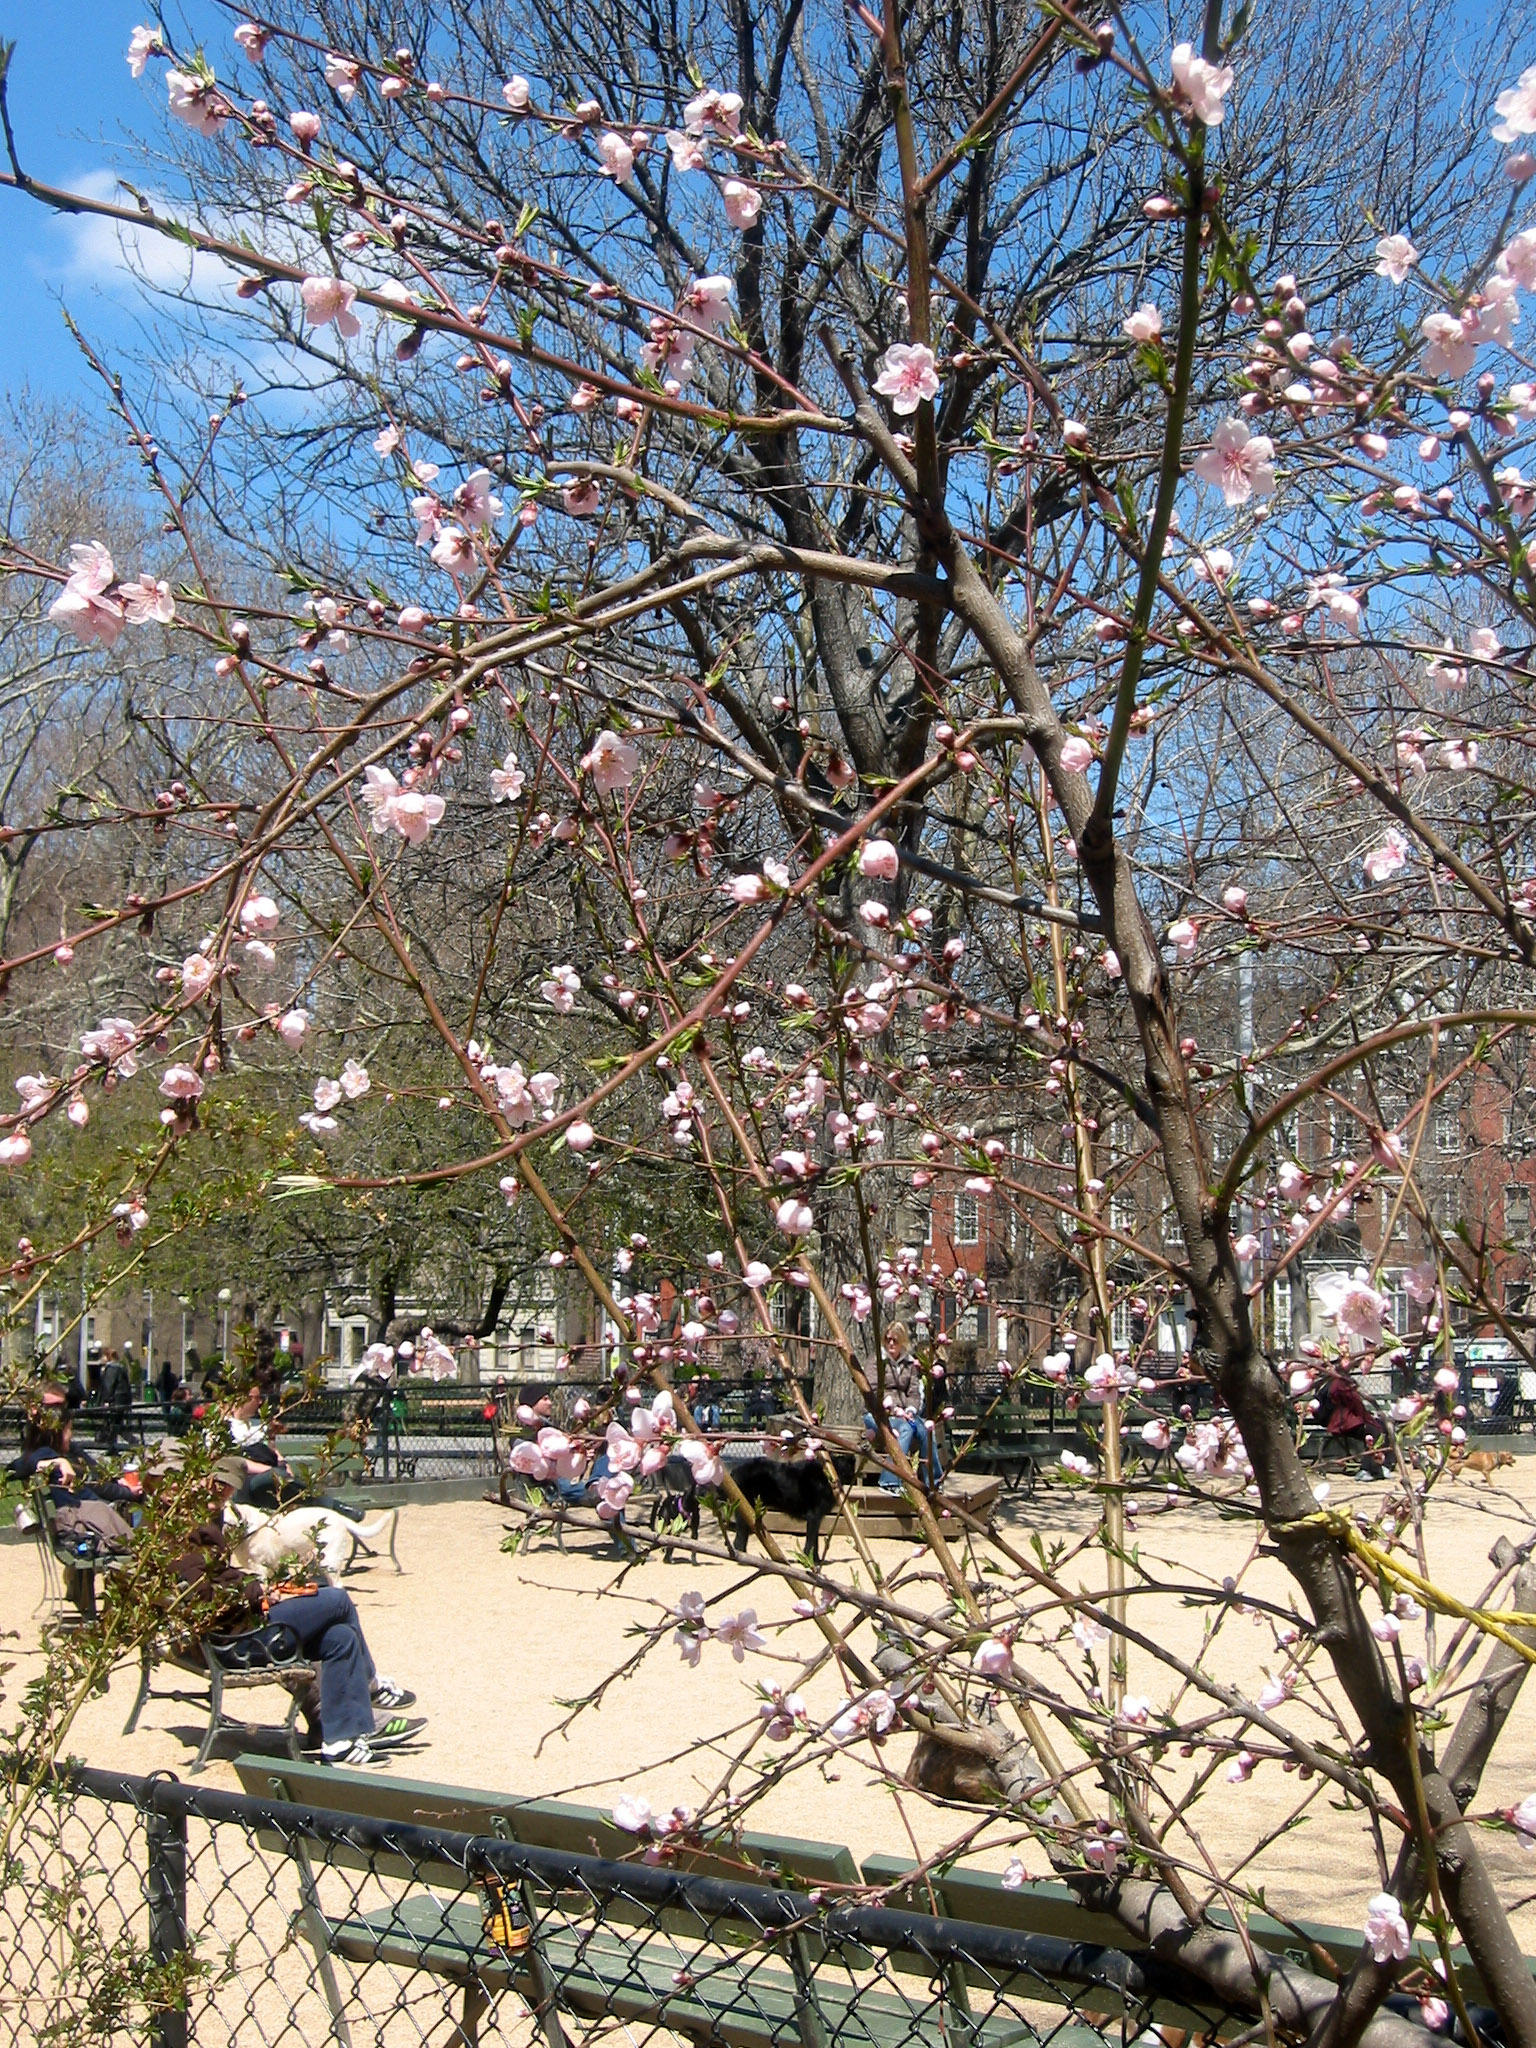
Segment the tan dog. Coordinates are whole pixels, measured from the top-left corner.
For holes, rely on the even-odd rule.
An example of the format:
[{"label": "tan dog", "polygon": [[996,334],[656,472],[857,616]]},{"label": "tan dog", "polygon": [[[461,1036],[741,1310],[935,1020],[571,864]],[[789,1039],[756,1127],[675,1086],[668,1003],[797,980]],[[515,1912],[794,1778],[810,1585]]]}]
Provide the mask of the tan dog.
[{"label": "tan dog", "polygon": [[1464,1470],[1481,1474],[1485,1485],[1492,1485],[1496,1471],[1504,1467],[1514,1467],[1515,1461],[1513,1454],[1505,1450],[1477,1450],[1452,1459],[1452,1481],[1459,1480]]}]

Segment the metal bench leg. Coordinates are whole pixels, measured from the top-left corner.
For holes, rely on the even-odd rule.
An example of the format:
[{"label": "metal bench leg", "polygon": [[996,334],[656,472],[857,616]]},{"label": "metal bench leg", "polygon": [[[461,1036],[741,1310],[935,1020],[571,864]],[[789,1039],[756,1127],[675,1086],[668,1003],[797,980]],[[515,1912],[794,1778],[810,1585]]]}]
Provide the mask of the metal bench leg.
[{"label": "metal bench leg", "polygon": [[472,1977],[465,1983],[457,2040],[462,2048],[478,2048],[480,2022],[490,2005],[490,1999],[480,1978]]},{"label": "metal bench leg", "polygon": [[141,1664],[139,1685],[137,1695],[123,1732],[125,1737],[132,1734],[135,1730],[142,1710],[150,1694],[153,1660],[150,1646],[146,1645],[141,1649]]},{"label": "metal bench leg", "polygon": [[339,2048],[352,2048],[352,2038],[330,1952],[330,1929],[320,1902],[308,1849],[301,1839],[295,1845],[293,1853],[299,1879],[301,1903],[297,1921],[316,1958],[316,1969],[331,2019],[331,2037]]},{"label": "metal bench leg", "polygon": [[210,1714],[208,1726],[201,1743],[196,1759],[190,1768],[194,1774],[200,1773],[206,1766],[223,1723],[223,1673],[215,1666],[210,1668]]}]

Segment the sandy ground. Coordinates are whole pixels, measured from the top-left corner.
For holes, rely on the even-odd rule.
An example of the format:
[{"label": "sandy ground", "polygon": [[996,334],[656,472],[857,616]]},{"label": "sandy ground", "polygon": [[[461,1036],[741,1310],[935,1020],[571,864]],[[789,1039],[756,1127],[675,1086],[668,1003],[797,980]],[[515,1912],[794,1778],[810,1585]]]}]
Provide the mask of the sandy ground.
[{"label": "sandy ground", "polygon": [[[430,1722],[426,1747],[393,1765],[397,1775],[608,1806],[621,1788],[645,1794],[656,1809],[701,1803],[756,1720],[760,1686],[792,1677],[791,1645],[810,1641],[806,1623],[740,1663],[714,1641],[691,1671],[668,1641],[560,1730],[567,1708],[635,1653],[637,1624],[655,1626],[660,1608],[695,1586],[712,1602],[712,1617],[753,1605],[764,1625],[789,1618],[790,1590],[721,1560],[651,1561],[626,1575],[596,1535],[574,1534],[564,1557],[547,1541],[525,1556],[501,1554],[509,1514],[487,1502],[407,1506],[398,1538],[403,1577],[383,1559],[348,1578],[380,1669],[413,1685]],[[1202,1841],[1223,1868],[1261,1844],[1247,1875],[1280,1911],[1356,1928],[1379,1881],[1377,1844],[1358,1816],[1339,1813],[1275,1761],[1264,1761],[1248,1784],[1228,1785],[1221,1765],[1198,1813]],[[1289,1607],[1289,1583],[1273,1561],[1251,1562],[1252,1525],[1184,1506],[1141,1515],[1140,1556],[1153,1589],[1135,1596],[1130,1615],[1149,1636],[1254,1694],[1281,1661],[1270,1620],[1231,1613],[1201,1653],[1205,1612],[1187,1603],[1187,1592],[1241,1572],[1244,1593]],[[777,1782],[754,1811],[754,1826],[848,1845],[856,1856],[940,1847],[973,1818],[930,1808],[897,1783],[911,1740],[900,1737],[884,1747],[885,1778],[867,1746]],[[1433,1576],[1462,1598],[1475,1598],[1491,1575],[1486,1554],[1501,1530],[1521,1541],[1536,1510],[1536,1457],[1522,1456],[1499,1490],[1466,1483],[1446,1488],[1429,1543]],[[137,1674],[122,1670],[79,1722],[76,1749],[91,1762],[141,1772],[187,1770],[200,1729],[195,1708],[154,1700],[133,1737],[122,1736]],[[15,1631],[16,1665],[6,1683],[13,1696],[36,1663],[38,1562],[30,1545],[0,1544],[0,1630]],[[1535,1788],[1536,1684],[1520,1700],[1478,1801],[1482,1812],[1511,1805]],[[1527,1950],[1536,1951],[1536,1869],[1509,1835],[1487,1832],[1483,1842]],[[1057,1488],[1004,1508],[1014,1538],[1068,1539],[1086,1523],[1087,1505]],[[1129,1685],[1159,1707],[1177,1704],[1178,1677],[1134,1651]],[[1290,1723],[1327,1742],[1326,1701],[1302,1693],[1281,1710]],[[217,1751],[203,1782],[235,1789],[233,1738]],[[804,1688],[813,1711],[830,1711],[842,1692],[827,1671]],[[1067,1569],[1071,1585],[1098,1591],[1102,1566],[1087,1554]],[[873,1545],[885,1572],[913,1558],[909,1545]],[[1382,1490],[1334,1481],[1334,1502],[1382,1497]],[[833,1566],[857,1567],[848,1539],[833,1539]],[[1423,1623],[1404,1629],[1404,1652],[1425,1653]],[[1305,1816],[1275,1840],[1264,1839],[1310,1796]],[[254,1695],[253,1712],[281,1711],[277,1693]],[[980,1859],[998,1866],[1010,1852],[998,1841]],[[916,1588],[915,1604],[938,1605],[933,1588]],[[1068,1641],[1061,1654],[1079,1669],[1082,1655]],[[1059,1683],[1064,1668],[1044,1666],[1041,1677]]]}]

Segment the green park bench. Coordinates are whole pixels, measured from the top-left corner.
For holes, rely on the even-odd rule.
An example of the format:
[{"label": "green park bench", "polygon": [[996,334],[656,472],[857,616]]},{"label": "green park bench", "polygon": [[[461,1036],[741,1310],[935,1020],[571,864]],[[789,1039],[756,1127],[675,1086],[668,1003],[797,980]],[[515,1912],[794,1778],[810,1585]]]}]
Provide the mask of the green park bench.
[{"label": "green park bench", "polygon": [[[509,1990],[530,2005],[549,2048],[563,2041],[558,2011],[644,2023],[702,2043],[740,2048],[826,2048],[832,2042],[891,2048],[914,2041],[914,2004],[896,1980],[940,1975],[931,1957],[895,1948],[878,1958],[868,1949],[839,1938],[834,1959],[813,1924],[795,1925],[775,1939],[745,1903],[712,1902],[706,1915],[690,1895],[658,1907],[618,1895],[604,1897],[599,1924],[586,1924],[594,1896],[578,1883],[550,1898],[525,1880],[521,1900],[532,1932],[526,1949],[511,1955],[487,1936],[484,1907],[461,1862],[337,1842],[325,1864],[408,1882],[404,1896],[365,1910],[327,1911],[315,1860],[304,1840],[272,1830],[261,1839],[298,1865],[301,1902],[294,1929],[311,1946],[339,2048],[353,2048],[337,1963],[431,1974],[457,1986],[462,2002],[456,2038],[470,2048],[498,1997]],[[492,1838],[613,1865],[635,1857],[637,1842],[600,1809],[242,1755],[235,1766],[245,1793],[382,1825]],[[668,1867],[683,1875],[846,1899],[870,1881],[847,1848],[749,1831],[668,1856]],[[971,1983],[997,1985],[998,1971],[942,1965],[945,2028],[973,2048],[1102,2048],[1104,2036],[1094,2024],[1022,2026],[1015,2011],[971,2016]],[[1119,2009],[1108,1985],[1075,2001],[1096,2013]],[[1050,2008],[1052,1987],[1031,1977],[1028,1997]],[[1081,1945],[1087,1932],[1080,1912],[1067,1938]],[[990,1924],[1017,1928],[1016,1915]],[[1068,1923],[1058,1911],[1049,1932]]]}]

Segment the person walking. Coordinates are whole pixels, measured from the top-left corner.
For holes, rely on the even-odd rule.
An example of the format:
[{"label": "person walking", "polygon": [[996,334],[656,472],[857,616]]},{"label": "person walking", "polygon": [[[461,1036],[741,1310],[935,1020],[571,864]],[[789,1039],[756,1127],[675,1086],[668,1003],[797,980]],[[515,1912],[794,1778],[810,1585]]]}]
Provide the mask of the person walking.
[{"label": "person walking", "polygon": [[105,1449],[108,1456],[116,1455],[119,1438],[130,1430],[133,1399],[132,1381],[126,1364],[115,1347],[109,1349],[103,1370],[100,1393],[105,1415]]}]

